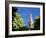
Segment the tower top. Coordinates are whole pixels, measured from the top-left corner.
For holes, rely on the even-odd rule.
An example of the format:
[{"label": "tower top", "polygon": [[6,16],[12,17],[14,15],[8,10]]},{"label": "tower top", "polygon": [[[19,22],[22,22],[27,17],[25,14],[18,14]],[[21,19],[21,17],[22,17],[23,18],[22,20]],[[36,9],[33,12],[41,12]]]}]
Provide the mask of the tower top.
[{"label": "tower top", "polygon": [[30,14],[29,17],[30,21],[32,21],[32,14]]},{"label": "tower top", "polygon": [[32,18],[32,13],[30,15]]}]

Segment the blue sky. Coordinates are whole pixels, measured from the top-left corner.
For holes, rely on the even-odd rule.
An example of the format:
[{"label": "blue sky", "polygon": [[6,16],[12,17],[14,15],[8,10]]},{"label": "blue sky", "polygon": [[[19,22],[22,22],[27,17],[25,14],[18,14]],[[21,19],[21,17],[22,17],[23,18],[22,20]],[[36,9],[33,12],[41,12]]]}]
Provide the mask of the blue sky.
[{"label": "blue sky", "polygon": [[33,21],[36,16],[40,16],[40,8],[37,8],[33,7],[35,8],[29,7],[15,7],[17,8],[17,12],[23,17],[25,25],[26,24],[28,24],[29,17],[30,13],[31,15],[32,13]]}]

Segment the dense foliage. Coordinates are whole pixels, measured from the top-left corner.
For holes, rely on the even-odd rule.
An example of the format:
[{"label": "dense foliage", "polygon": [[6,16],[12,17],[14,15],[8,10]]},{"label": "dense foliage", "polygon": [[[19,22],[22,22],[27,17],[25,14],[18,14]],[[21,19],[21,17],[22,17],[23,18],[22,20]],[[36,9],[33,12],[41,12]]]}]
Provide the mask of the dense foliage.
[{"label": "dense foliage", "polygon": [[34,29],[38,30],[39,28],[40,30],[40,18],[41,17],[37,16],[34,21]]},{"label": "dense foliage", "polygon": [[12,22],[13,26],[13,30],[19,29],[23,27],[24,25],[24,23],[23,18],[18,14],[20,13],[16,13],[16,14],[15,18],[13,15],[14,20],[13,18],[13,24]]}]

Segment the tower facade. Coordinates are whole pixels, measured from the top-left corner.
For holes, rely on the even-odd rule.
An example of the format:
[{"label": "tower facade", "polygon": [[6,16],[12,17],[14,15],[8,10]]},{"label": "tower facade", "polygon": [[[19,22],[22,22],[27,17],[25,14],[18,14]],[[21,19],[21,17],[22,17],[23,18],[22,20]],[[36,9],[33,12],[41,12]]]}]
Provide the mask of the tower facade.
[{"label": "tower facade", "polygon": [[32,29],[34,28],[33,19],[32,18],[32,14],[30,14],[29,17],[29,28]]}]

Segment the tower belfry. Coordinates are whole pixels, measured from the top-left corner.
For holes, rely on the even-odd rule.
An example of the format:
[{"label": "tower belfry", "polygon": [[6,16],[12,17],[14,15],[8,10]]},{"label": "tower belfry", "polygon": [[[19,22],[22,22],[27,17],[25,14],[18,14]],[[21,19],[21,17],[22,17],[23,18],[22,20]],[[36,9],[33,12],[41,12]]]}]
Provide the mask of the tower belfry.
[{"label": "tower belfry", "polygon": [[29,28],[32,29],[34,28],[33,19],[32,18],[32,14],[30,14],[29,17]]}]

